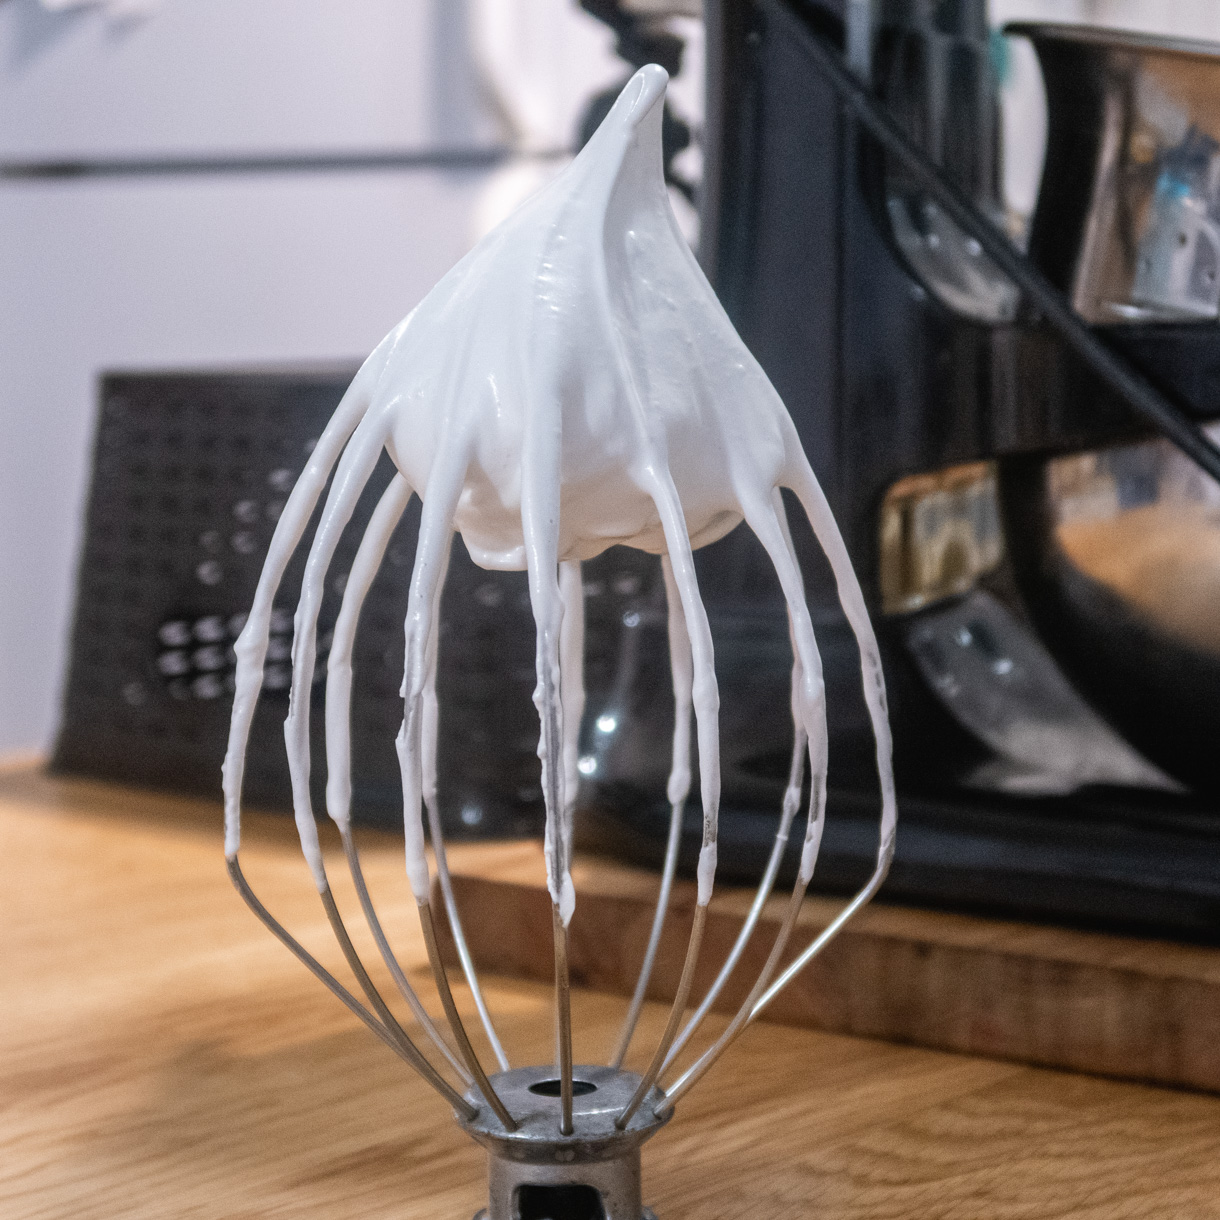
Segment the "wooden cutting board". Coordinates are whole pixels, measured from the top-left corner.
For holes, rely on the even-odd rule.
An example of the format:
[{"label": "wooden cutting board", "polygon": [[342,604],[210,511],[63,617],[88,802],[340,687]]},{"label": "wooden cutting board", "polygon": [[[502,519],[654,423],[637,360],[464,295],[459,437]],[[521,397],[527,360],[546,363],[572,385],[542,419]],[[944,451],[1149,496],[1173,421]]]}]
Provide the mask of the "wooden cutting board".
[{"label": "wooden cutting board", "polygon": [[[1220,1091],[1220,949],[877,904],[865,910],[765,1013],[768,1020],[842,1033],[1129,1079]],[[483,970],[544,981],[552,978],[550,901],[544,886],[541,849],[531,843],[499,845],[468,859],[454,870],[454,884],[473,957]],[[571,934],[571,964],[575,983],[606,992],[631,994],[646,943],[658,884],[656,873],[586,856],[573,869],[578,898]],[[713,901],[693,994],[697,1002],[727,955],[753,894],[750,890],[721,889]],[[648,995],[655,1000],[673,999],[694,903],[694,884],[678,882]],[[738,970],[715,1007],[725,1012],[740,1004],[769,949],[787,895],[772,899]],[[795,940],[801,948],[839,911],[839,901],[813,895],[805,903]]]}]

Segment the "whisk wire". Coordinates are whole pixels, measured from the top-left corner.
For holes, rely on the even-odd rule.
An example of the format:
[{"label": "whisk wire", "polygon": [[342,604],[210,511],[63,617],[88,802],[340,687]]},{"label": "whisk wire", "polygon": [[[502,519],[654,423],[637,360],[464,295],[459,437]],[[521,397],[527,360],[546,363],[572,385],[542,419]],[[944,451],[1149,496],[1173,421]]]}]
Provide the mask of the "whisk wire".
[{"label": "whisk wire", "polygon": [[494,1026],[468,946],[453,890],[438,802],[437,769],[439,707],[437,693],[437,676],[439,645],[440,608],[447,577],[453,538],[451,531],[439,569],[433,601],[431,626],[426,649],[426,675],[423,692],[420,726],[420,756],[423,800],[442,899],[459,962],[488,1041],[501,1071],[509,1070],[510,1065]]},{"label": "whisk wire", "polygon": [[661,522],[667,550],[664,560],[671,606],[680,606],[691,655],[691,700],[695,713],[703,820],[703,830],[698,869],[698,892],[690,939],[678,987],[663,1036],[650,1064],[632,1098],[616,1118],[616,1128],[623,1130],[656,1080],[667,1053],[679,1029],[693,981],[714,880],[720,786],[720,755],[718,725],[719,698],[714,665],[714,650],[709,622],[699,591],[685,515],[670,471],[657,469],[651,495]]},{"label": "whisk wire", "polygon": [[885,880],[893,855],[893,836],[883,842],[880,852],[880,861],[869,881],[813,941],[792,962],[757,1000],[750,1012],[749,1020],[753,1021],[774,999],[834,938],[845,924],[865,905],[873,898]]},{"label": "whisk wire", "polygon": [[437,802],[434,796],[425,798],[425,803],[439,886],[453,943],[466,981],[486,1036],[501,1072],[509,1070],[510,1064],[494,1026],[478,977],[477,971],[464,933],[448,867],[447,856]]},{"label": "whisk wire", "polygon": [[308,952],[267,909],[254,893],[245,878],[237,858],[233,856],[226,860],[227,869],[234,886],[253,913],[291,953],[391,1050],[413,1068],[460,1114],[468,1120],[475,1118],[479,1111],[452,1088],[408,1038],[397,1040],[377,1017]]},{"label": "whisk wire", "polygon": [[[703,1076],[747,1023],[754,1005],[770,981],[789,940],[814,869],[824,821],[828,748],[824,689],[821,662],[803,594],[803,584],[780,498],[776,492],[769,500],[748,498],[743,501],[746,520],[770,556],[788,605],[790,632],[794,655],[791,704],[796,728],[795,745],[807,741],[812,769],[810,804],[801,864],[786,913],[767,960],[749,994],[722,1035],[675,1084],[661,1111],[670,1112],[678,1097]],[[799,772],[795,761],[790,770],[789,794]]]},{"label": "whisk wire", "polygon": [[[723,1034],[669,1090],[658,1114],[671,1113],[679,1100],[697,1083],[755,1016],[834,937],[846,922],[877,892],[888,870],[893,851],[895,816],[893,781],[889,763],[891,745],[875,636],[863,603],[863,598],[836,524],[802,450],[796,449],[788,476],[833,569],[844,610],[860,643],[862,679],[875,734],[882,791],[882,814],[877,866],[872,877],[819,936],[771,986],[771,979],[789,940],[812,875],[824,820],[826,757],[824,691],[809,710],[816,716],[809,736],[813,777],[805,853],[790,904],[768,959],[750,993]],[[773,494],[772,518],[756,506],[746,517],[772,558],[789,604],[795,643],[803,656],[805,666],[816,665],[817,686],[821,686],[820,666],[790,533],[778,491]]]},{"label": "whisk wire", "polygon": [[667,627],[672,685],[675,705],[671,765],[666,793],[672,808],[661,881],[650,934],[632,998],[611,1061],[611,1066],[620,1067],[625,1057],[637,1024],[652,973],[668,909],[678,857],[683,819],[691,782],[690,762],[693,668],[692,650],[679,590],[668,555],[661,555],[661,564],[667,600]]},{"label": "whisk wire", "polygon": [[729,1025],[717,1040],[666,1092],[666,1098],[658,1110],[658,1115],[672,1112],[678,1101],[703,1077],[740,1033],[749,1021],[755,1004],[777,967],[795,925],[808,885],[798,880],[790,897],[789,904],[769,956],[746,1000],[740,1007]]},{"label": "whisk wire", "polygon": [[[737,937],[721,969],[693,1015],[671,1047],[662,1066],[662,1074],[668,1070],[707,1016],[735,970],[753,934],[774,884],[787,844],[791,826],[800,804],[808,737],[799,712],[798,697],[803,671],[792,615],[789,613],[789,633],[793,656],[793,664],[790,687],[794,738],[787,785],[773,847],[753,901]],[[781,524],[786,525],[786,520],[780,515]]]},{"label": "whisk wire", "polygon": [[560,1119],[560,1134],[565,1136],[573,1134],[573,1058],[571,1024],[571,986],[570,981],[568,929],[563,921],[558,904],[552,904],[552,919],[554,948],[557,1069],[560,1083],[561,1114]]},{"label": "whisk wire", "polygon": [[383,1024],[397,1043],[404,1044],[411,1041],[374,984],[356,950],[337,907],[329,883],[319,894],[333,933],[350,968],[366,997]]},{"label": "whisk wire", "polygon": [[341,836],[350,871],[364,915],[386,966],[400,993],[431,1040],[466,1086],[474,1082],[465,1066],[445,1041],[407,978],[389,943],[370,896],[350,827],[342,826]]},{"label": "whisk wire", "polygon": [[646,949],[626,1016],[609,1063],[614,1068],[621,1067],[638,1023],[655,963],[661,937],[669,908],[669,903],[677,864],[685,802],[675,802],[672,807],[665,855],[657,901]]},{"label": "whisk wire", "polygon": [[439,949],[431,904],[426,901],[417,904],[427,952],[440,998],[458,1047],[476,1086],[507,1131],[515,1132],[518,1126],[491,1084],[470,1041],[455,1003],[445,967]]},{"label": "whisk wire", "polygon": [[662,1068],[662,1074],[672,1065],[711,1010],[736,968],[754,932],[774,885],[789,838],[790,827],[799,806],[804,770],[806,739],[802,729],[797,729],[790,767],[789,780],[780,821],[767,865],[750,908],[730,952],[718,974],[694,1013],[670,1048]]},{"label": "whisk wire", "polygon": [[707,905],[699,904],[695,908],[690,939],[682,973],[666,1027],[652,1060],[630,1100],[614,1121],[616,1128],[623,1131],[659,1076],[667,1054],[680,1026],[692,985],[707,918]]},{"label": "whisk wire", "polygon": [[379,569],[389,543],[413,494],[410,486],[401,474],[395,474],[380,498],[352,562],[332,636],[332,644],[327,663],[327,688],[325,706],[327,776],[325,806],[340,832],[349,869],[366,920],[382,958],[398,990],[426,1034],[466,1086],[472,1084],[472,1078],[440,1034],[396,959],[373,906],[351,831],[351,722],[352,660],[355,634],[364,602]]}]

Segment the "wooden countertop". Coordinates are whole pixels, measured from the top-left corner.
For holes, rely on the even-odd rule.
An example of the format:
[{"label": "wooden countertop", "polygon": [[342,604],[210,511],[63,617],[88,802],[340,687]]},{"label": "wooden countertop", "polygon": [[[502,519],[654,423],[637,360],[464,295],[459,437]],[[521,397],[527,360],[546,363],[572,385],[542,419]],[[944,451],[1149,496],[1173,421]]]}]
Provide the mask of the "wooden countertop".
[{"label": "wooden countertop", "polygon": [[[0,1214],[8,1220],[336,1218],[371,1220],[468,1220],[483,1200],[481,1153],[451,1123],[442,1104],[326,993],[255,921],[229,886],[222,860],[217,806],[17,771],[0,775],[0,1015]],[[1220,1218],[1220,1098],[1111,1081],[777,1025],[754,1026],[645,1152],[646,1198],[662,1220],[917,1220]],[[288,819],[255,816],[248,823],[242,861],[255,890],[326,963],[339,966]],[[422,949],[395,839],[370,834],[363,839],[370,884],[413,979],[425,980]],[[547,988],[524,982],[491,979],[487,990],[510,1052],[519,1063],[545,1057],[551,1036]],[[585,992],[576,996],[577,1058],[594,1059],[609,1048],[623,1001]],[[353,900],[332,869],[341,906]],[[664,1012],[653,1006],[645,1016],[654,1032]]]}]

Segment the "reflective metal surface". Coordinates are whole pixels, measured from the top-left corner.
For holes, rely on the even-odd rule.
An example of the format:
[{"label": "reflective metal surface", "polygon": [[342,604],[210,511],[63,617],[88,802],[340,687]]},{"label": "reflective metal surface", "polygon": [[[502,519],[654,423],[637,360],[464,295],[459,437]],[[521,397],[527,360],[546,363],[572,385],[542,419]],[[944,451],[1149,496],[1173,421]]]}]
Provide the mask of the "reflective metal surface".
[{"label": "reflective metal surface", "polygon": [[888,490],[882,503],[879,541],[882,608],[885,613],[909,612],[972,588],[980,576],[996,567],[1003,555],[1003,537],[999,520],[994,463],[977,462],[901,479]]},{"label": "reflective metal surface", "polygon": [[1066,794],[1090,784],[1173,790],[1174,783],[1135,752],[1074,690],[1034,633],[990,593],[976,591],[950,605],[913,618],[907,630],[908,647],[923,676],[960,725],[993,750],[996,756],[978,765],[963,781],[972,788],[1028,795]]},{"label": "reflective metal surface", "polygon": [[1039,208],[1057,230],[1041,235],[1043,245],[1059,246],[1062,257],[1040,260],[1075,264],[1064,283],[1079,314],[1098,324],[1213,319],[1220,313],[1220,45],[1068,26],[1020,24],[1007,27],[1006,33],[1031,39],[1038,53],[1047,90],[1049,118],[1047,162]]},{"label": "reflective metal surface", "polygon": [[[1184,784],[1211,792],[1220,787],[1220,754],[1215,744],[1220,707],[1220,487],[1165,441],[1153,440],[1009,467],[1004,478],[1010,549],[1038,629],[1083,694],[1134,746]],[[1220,436],[1220,424],[1212,424],[1210,434]]]},{"label": "reflective metal surface", "polygon": [[[489,1205],[475,1220],[656,1220],[641,1202],[640,1148],[668,1119],[655,1114],[665,1097],[655,1086],[622,1130],[615,1122],[641,1082],[637,1073],[604,1066],[576,1065],[573,1074],[573,1134],[559,1135],[559,1082],[552,1067],[528,1067],[495,1074],[491,1083],[517,1120],[517,1130],[508,1133],[485,1105],[473,1119],[458,1121],[488,1151]],[[472,1092],[468,1100],[477,1104],[481,1099]]]},{"label": "reflective metal surface", "polygon": [[[881,5],[875,52],[876,83],[892,115],[985,214],[1003,229],[1004,217],[999,190],[1000,147],[997,130],[997,90],[984,0],[957,0],[953,4],[908,2]],[[1020,299],[1017,288],[983,252],[979,242],[967,234],[894,162],[886,167],[886,204],[894,240],[910,268],[933,295],[958,314],[987,324],[1013,320]]]},{"label": "reflective metal surface", "polygon": [[[1181,645],[1220,661],[1220,487],[1166,441],[1154,440],[1052,460],[1047,473],[1047,487],[1054,523],[1054,538],[1068,563],[1084,577],[1104,587],[1150,625]],[[1207,428],[1213,436],[1220,436],[1220,424]]]}]

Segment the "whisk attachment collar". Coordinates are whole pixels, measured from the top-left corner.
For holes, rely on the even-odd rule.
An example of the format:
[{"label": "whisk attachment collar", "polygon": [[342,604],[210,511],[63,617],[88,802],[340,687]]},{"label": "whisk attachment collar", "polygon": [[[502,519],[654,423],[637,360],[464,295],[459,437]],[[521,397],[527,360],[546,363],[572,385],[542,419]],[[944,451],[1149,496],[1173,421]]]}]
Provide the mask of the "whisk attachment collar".
[{"label": "whisk attachment collar", "polygon": [[517,1130],[507,1134],[485,1109],[472,1119],[460,1119],[461,1126],[488,1151],[489,1205],[475,1220],[514,1220],[525,1211],[522,1200],[555,1198],[579,1201],[583,1192],[589,1199],[589,1216],[604,1216],[606,1220],[656,1220],[642,1205],[640,1149],[668,1120],[655,1116],[664,1096],[654,1085],[646,1091],[645,1102],[622,1129],[615,1121],[643,1080],[637,1073],[605,1066],[578,1065],[573,1068],[572,1133],[559,1135],[560,1084],[552,1067],[524,1067],[491,1076],[493,1087],[518,1118]]}]

